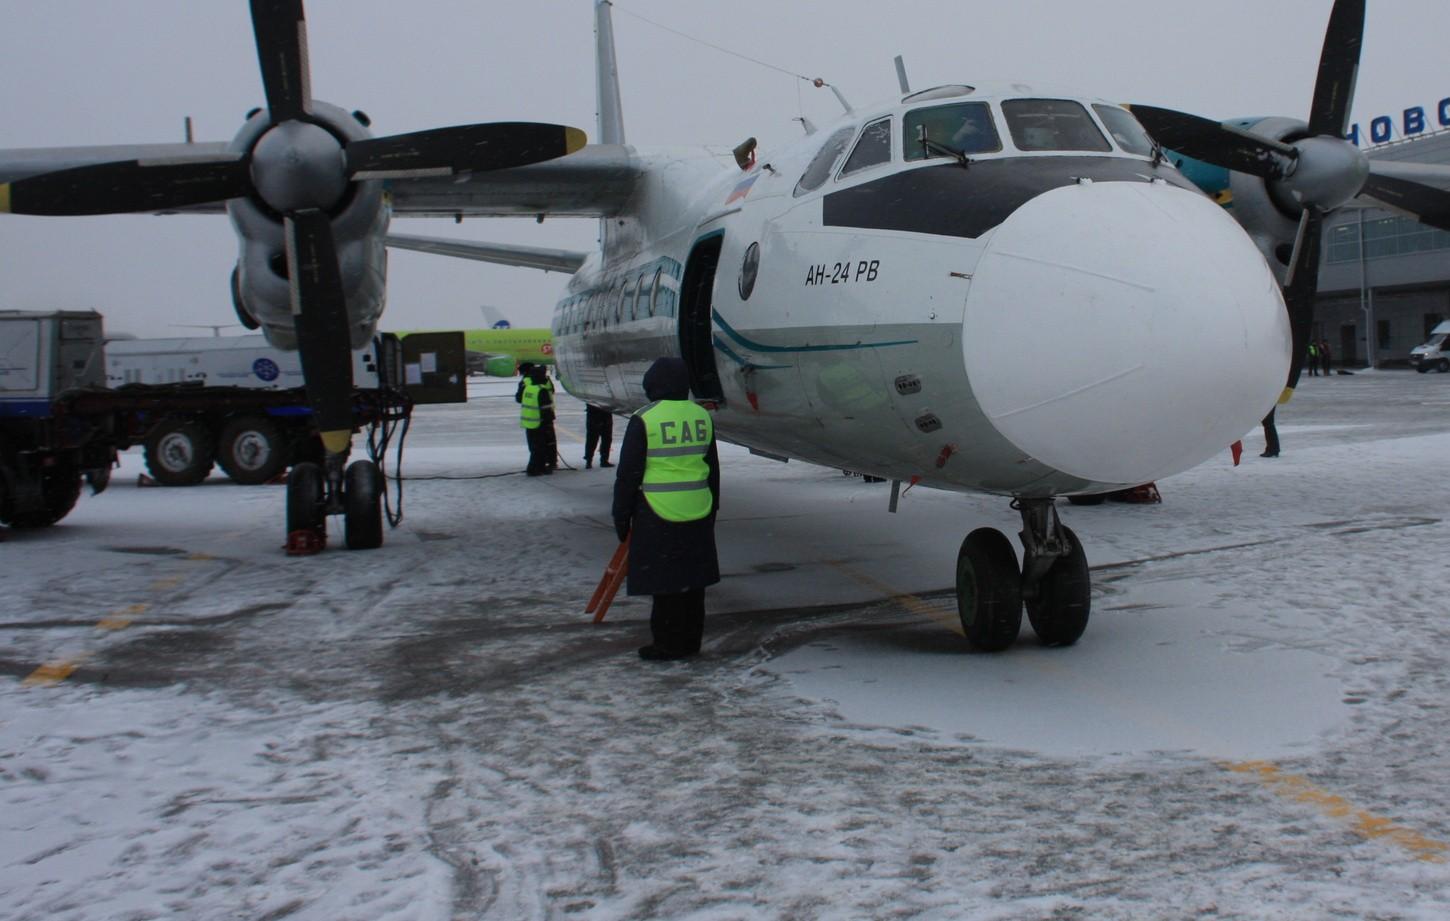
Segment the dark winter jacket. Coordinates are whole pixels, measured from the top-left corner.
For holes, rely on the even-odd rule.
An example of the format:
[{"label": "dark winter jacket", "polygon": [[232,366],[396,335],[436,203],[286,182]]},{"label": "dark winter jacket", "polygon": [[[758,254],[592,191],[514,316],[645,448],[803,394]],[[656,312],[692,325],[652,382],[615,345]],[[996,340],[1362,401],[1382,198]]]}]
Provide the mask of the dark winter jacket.
[{"label": "dark winter jacket", "polygon": [[[629,534],[630,546],[627,591],[629,595],[673,594],[713,584],[720,580],[714,533],[715,514],[719,507],[720,479],[717,446],[712,438],[705,460],[709,469],[709,484],[713,499],[712,511],[706,518],[689,522],[667,522],[653,513],[640,490],[645,470],[647,442],[644,425],[638,417],[630,417],[618,458],[613,507],[614,524],[621,540]],[[658,358],[643,378],[645,392],[650,401],[689,399],[689,379],[686,364],[679,358]]]}]

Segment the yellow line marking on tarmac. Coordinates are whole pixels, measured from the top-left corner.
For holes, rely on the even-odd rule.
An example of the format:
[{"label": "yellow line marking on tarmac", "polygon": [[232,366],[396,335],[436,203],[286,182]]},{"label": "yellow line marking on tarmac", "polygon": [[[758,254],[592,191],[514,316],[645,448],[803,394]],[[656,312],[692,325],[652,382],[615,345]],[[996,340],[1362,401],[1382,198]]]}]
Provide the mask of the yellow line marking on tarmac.
[{"label": "yellow line marking on tarmac", "polygon": [[188,561],[215,561],[217,558],[202,552],[194,552],[187,555],[184,559]]},{"label": "yellow line marking on tarmac", "polygon": [[965,632],[958,617],[912,594],[905,592],[864,573],[858,571],[838,561],[826,561],[828,565],[863,585],[884,593],[888,596],[886,600],[898,603],[914,613],[925,617],[963,636]]},{"label": "yellow line marking on tarmac", "polygon": [[162,590],[176,587],[183,581],[182,577],[176,576],[156,580],[151,583],[152,590]]},{"label": "yellow line marking on tarmac", "polygon": [[1272,792],[1288,799],[1312,805],[1331,818],[1347,820],[1355,833],[1368,840],[1386,840],[1410,852],[1417,860],[1436,863],[1446,863],[1450,845],[1427,837],[1411,829],[1357,807],[1344,798],[1321,789],[1301,775],[1283,773],[1277,765],[1266,761],[1225,763],[1224,768],[1232,772],[1251,776]]},{"label": "yellow line marking on tarmac", "polygon": [[22,686],[30,687],[37,686],[54,686],[67,678],[86,658],[86,654],[80,654],[70,659],[57,661],[44,664],[36,669],[22,682]]}]

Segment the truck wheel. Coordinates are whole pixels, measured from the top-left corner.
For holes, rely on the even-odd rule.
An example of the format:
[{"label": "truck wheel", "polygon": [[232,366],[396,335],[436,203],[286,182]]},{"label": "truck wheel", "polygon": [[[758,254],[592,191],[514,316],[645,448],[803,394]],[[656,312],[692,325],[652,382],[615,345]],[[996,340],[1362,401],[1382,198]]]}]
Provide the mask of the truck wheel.
[{"label": "truck wheel", "polygon": [[19,512],[6,509],[8,518],[3,522],[17,529],[37,529],[51,526],[63,519],[73,508],[81,492],[82,478],[78,471],[69,463],[59,463],[44,471],[41,486],[42,508]]},{"label": "truck wheel", "polygon": [[144,450],[145,461],[151,476],[165,486],[189,486],[202,482],[211,471],[214,459],[214,449],[211,435],[204,426],[195,421],[180,419],[164,419],[155,426],[146,439]]},{"label": "truck wheel", "polygon": [[374,549],[380,547],[383,541],[383,524],[381,504],[382,492],[381,476],[377,465],[369,460],[360,460],[349,465],[345,473],[344,509],[345,513],[345,543],[349,550]]},{"label": "truck wheel", "polygon": [[1443,373],[1450,372],[1450,359],[1442,358],[1438,361],[1436,368],[1439,373]]},{"label": "truck wheel", "polygon": [[244,416],[232,420],[223,428],[219,439],[217,458],[219,465],[234,482],[245,485],[255,485],[268,482],[284,469],[287,460],[284,441],[276,425],[264,416]]}]

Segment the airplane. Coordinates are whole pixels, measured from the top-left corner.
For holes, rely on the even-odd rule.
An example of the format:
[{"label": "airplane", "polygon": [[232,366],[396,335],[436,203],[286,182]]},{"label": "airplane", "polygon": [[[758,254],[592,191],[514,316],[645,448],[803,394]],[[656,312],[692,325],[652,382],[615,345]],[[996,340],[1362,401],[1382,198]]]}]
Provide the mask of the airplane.
[{"label": "airplane", "polygon": [[[955,569],[958,610],[967,639],[980,650],[1002,650],[1016,640],[1024,610],[1044,645],[1071,646],[1086,630],[1092,585],[1082,541],[1058,518],[1055,499],[1153,482],[1207,460],[1257,424],[1290,382],[1296,345],[1280,282],[1301,310],[1313,223],[1285,240],[1282,226],[1245,207],[1228,214],[1191,181],[1126,108],[1104,99],[1014,84],[955,84],[913,91],[899,66],[900,93],[875,106],[847,109],[837,122],[773,150],[746,139],[727,157],[706,149],[642,150],[626,143],[609,0],[595,0],[598,138],[583,149],[575,128],[527,126],[475,126],[378,140],[344,110],[309,99],[300,0],[252,0],[252,13],[268,101],[229,144],[0,153],[0,209],[34,214],[227,209],[237,230],[242,252],[232,283],[239,314],[261,323],[275,343],[300,346],[313,399],[325,410],[339,385],[332,354],[372,328],[381,305],[385,247],[392,215],[589,217],[601,220],[601,249],[588,253],[449,241],[453,256],[572,273],[551,325],[559,380],[575,397],[625,413],[642,406],[641,373],[662,354],[686,359],[695,396],[713,410],[718,436],[764,456],[798,459],[937,488],[1004,495],[1021,516],[1022,561],[1001,531],[978,527],[962,540]],[[315,526],[324,505],[364,518],[368,483],[339,474],[347,433],[335,436],[326,474],[295,468],[288,484],[288,525]],[[1277,278],[1255,241],[1262,232],[1290,247],[1285,278]],[[1327,202],[1291,184],[1285,194],[1303,209],[1323,211]],[[1302,162],[1318,136],[1286,143]],[[1189,156],[1210,153],[1179,141]]]},{"label": "airplane", "polygon": [[[554,363],[551,329],[547,328],[515,328],[491,307],[483,306],[483,313],[491,325],[487,328],[463,329],[470,372],[490,376],[507,377],[518,376],[520,363],[527,363],[550,365]],[[401,235],[390,235],[388,244],[394,246]],[[415,332],[430,332],[409,330],[397,333],[401,338]]]}]

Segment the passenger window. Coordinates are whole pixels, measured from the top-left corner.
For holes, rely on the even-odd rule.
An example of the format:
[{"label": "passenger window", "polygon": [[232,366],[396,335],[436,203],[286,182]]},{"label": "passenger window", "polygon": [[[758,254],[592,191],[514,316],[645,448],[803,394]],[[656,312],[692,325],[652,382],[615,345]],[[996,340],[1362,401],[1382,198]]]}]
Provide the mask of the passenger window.
[{"label": "passenger window", "polygon": [[909,161],[952,156],[950,151],[966,155],[1000,151],[1002,146],[989,106],[983,102],[969,102],[913,110],[905,115],[903,134],[903,157]]},{"label": "passenger window", "polygon": [[1124,107],[1102,104],[1094,104],[1093,108],[1106,126],[1113,139],[1122,150],[1128,153],[1144,156],[1151,156],[1155,145],[1145,130],[1132,114]]},{"label": "passenger window", "polygon": [[1003,102],[1002,107],[1014,144],[1021,151],[1111,151],[1111,146],[1081,104],[1070,100],[1034,99],[1019,99]]},{"label": "passenger window", "polygon": [[647,316],[654,317],[657,313],[660,298],[661,284],[662,268],[657,268],[654,277],[649,297],[647,308]]},{"label": "passenger window", "polygon": [[837,162],[856,130],[854,126],[840,129],[831,135],[803,173],[794,190],[794,196],[799,197],[820,187],[829,178]]},{"label": "passenger window", "polygon": [[843,177],[870,167],[891,162],[891,118],[885,118],[868,124],[863,131],[861,136],[845,163],[841,173]]}]

